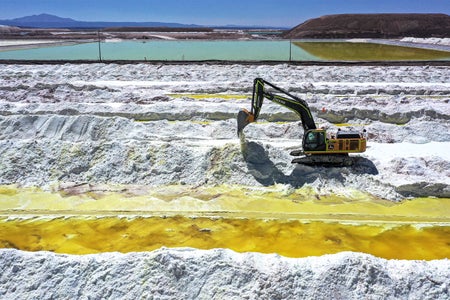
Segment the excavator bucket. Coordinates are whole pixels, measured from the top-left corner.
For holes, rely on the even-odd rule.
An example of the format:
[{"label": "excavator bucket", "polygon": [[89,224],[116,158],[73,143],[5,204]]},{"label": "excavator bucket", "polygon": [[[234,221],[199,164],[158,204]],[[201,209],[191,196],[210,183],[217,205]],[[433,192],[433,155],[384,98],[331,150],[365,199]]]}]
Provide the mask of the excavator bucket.
[{"label": "excavator bucket", "polygon": [[239,112],[237,118],[237,132],[238,136],[242,131],[249,123],[254,122],[254,116],[248,111],[244,109],[240,111]]}]

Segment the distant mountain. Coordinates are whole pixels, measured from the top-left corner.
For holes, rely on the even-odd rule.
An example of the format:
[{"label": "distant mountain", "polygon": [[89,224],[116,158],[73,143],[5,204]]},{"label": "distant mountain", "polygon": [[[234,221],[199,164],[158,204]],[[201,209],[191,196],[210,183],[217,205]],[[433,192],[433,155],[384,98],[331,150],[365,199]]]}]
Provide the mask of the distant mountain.
[{"label": "distant mountain", "polygon": [[34,15],[8,20],[0,20],[0,25],[34,28],[79,28],[92,29],[110,27],[182,27],[186,28],[203,27],[202,25],[174,23],[156,22],[112,22],[90,21],[79,21],[69,18],[62,18],[57,16],[43,13],[45,14]]},{"label": "distant mountain", "polygon": [[54,24],[67,23],[74,23],[78,22],[70,18],[63,18],[56,16],[48,14],[39,14],[41,15],[37,15],[27,16],[10,20],[11,22],[15,22],[18,24],[42,23]]}]

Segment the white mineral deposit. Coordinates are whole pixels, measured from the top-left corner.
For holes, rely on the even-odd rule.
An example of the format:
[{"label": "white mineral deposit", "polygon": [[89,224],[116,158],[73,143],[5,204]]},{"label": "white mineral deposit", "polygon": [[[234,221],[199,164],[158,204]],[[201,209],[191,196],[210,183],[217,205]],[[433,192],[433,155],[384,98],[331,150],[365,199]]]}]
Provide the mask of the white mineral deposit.
[{"label": "white mineral deposit", "polygon": [[[450,70],[448,66],[424,65],[305,66],[290,64],[257,65],[245,64],[69,64],[2,64],[0,68],[0,185],[15,185],[22,188],[35,187],[48,192],[82,184],[109,186],[126,185],[148,189],[176,185],[195,186],[236,185],[265,189],[275,185],[284,187],[287,191],[308,186],[318,195],[341,194],[357,191],[374,198],[397,202],[419,197],[450,198]],[[0,299],[7,299],[244,299],[450,299],[450,263],[448,259],[426,260],[402,260],[384,259],[358,252],[345,252],[317,257],[289,258],[275,254],[239,253],[228,249],[163,248],[147,252],[78,255],[56,254],[48,251],[30,252],[13,249],[0,249]],[[302,98],[309,104],[317,124],[335,132],[338,128],[366,129],[368,134],[368,151],[357,155],[356,162],[352,167],[314,167],[291,164],[290,151],[301,147],[302,127],[295,113],[265,100],[258,122],[245,127],[245,141],[236,136],[236,114],[242,108],[249,109],[254,77],[261,77]],[[18,209],[30,207],[23,198]],[[248,156],[243,155],[241,142],[245,143]]]}]

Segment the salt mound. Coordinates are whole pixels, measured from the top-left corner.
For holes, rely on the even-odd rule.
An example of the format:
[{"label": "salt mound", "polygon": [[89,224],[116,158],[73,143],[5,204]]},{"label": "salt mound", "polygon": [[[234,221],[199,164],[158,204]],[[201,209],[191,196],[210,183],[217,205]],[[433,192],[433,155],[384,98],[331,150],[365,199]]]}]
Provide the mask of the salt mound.
[{"label": "salt mound", "polygon": [[78,256],[57,254],[45,252],[32,253],[15,250],[0,250],[0,297],[6,299],[18,298],[23,299],[87,298],[140,299],[144,298],[173,299],[291,299],[361,299],[365,298],[378,299],[396,298],[421,299],[449,299],[450,260],[430,261],[387,260],[360,253],[344,252],[338,254],[296,259],[283,257],[273,254],[247,253],[237,253],[227,249],[197,250],[188,248],[170,249],[163,248],[157,251],[124,254],[112,253]]},{"label": "salt mound", "polygon": [[[396,200],[411,196],[449,197],[449,155],[450,126],[448,108],[450,73],[447,66],[370,66],[220,65],[201,64],[193,65],[106,64],[66,65],[7,65],[0,69],[0,184],[46,187],[54,183],[61,187],[70,184],[126,184],[163,187],[174,184],[201,185],[234,184],[264,187],[279,184],[295,188],[308,184],[320,193],[331,194],[353,189],[386,199]],[[2,249],[0,253],[0,299],[27,298],[41,299],[64,298],[140,298],[183,299],[299,298],[304,299],[331,298],[355,299],[377,298],[449,299],[450,264],[448,259],[436,261],[401,261],[380,259],[369,255],[349,253],[298,259],[255,253],[240,254],[227,250],[162,249],[158,251],[126,254],[110,253],[83,256],[61,255],[48,252],[26,252]],[[299,146],[302,132],[294,115],[278,105],[267,103],[260,117],[273,123],[262,122],[246,128],[248,154],[243,155],[236,133],[235,116],[239,108],[250,106],[250,100],[241,97],[251,94],[252,79],[260,76],[306,99],[320,124],[335,130],[341,122],[359,129],[363,126],[369,131],[369,148],[351,168],[315,168],[291,165],[289,152]],[[188,94],[209,94],[207,98],[197,99]],[[285,121],[281,125],[271,121]]]},{"label": "salt mound", "polygon": [[[188,184],[195,186],[207,184],[240,184],[254,186],[264,186],[280,183],[300,187],[306,183],[331,193],[346,188],[361,190],[377,197],[393,200],[423,196],[449,197],[448,148],[450,138],[448,104],[450,73],[446,66],[299,66],[283,64],[275,65],[241,65],[91,64],[81,65],[67,64],[63,65],[8,65],[0,70],[0,157],[0,184],[14,184],[43,187],[66,182],[152,185]],[[236,135],[236,114],[243,107],[249,108],[253,78],[261,76],[308,101],[318,126],[334,131],[346,123],[354,130],[368,129],[369,137],[368,149],[353,168],[311,170],[291,165],[288,153],[299,148],[303,131],[296,115],[279,105],[266,101],[260,115],[260,122],[244,129],[253,154],[243,158]]]}]

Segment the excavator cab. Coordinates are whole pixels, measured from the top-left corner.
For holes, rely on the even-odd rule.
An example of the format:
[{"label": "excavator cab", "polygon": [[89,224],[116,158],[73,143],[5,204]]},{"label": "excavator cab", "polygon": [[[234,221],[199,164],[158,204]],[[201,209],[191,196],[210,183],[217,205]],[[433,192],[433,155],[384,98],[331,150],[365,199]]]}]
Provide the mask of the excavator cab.
[{"label": "excavator cab", "polygon": [[326,151],[326,131],[321,129],[317,129],[315,130],[310,130],[305,133],[303,140],[303,150],[306,151]]}]

